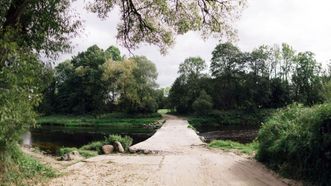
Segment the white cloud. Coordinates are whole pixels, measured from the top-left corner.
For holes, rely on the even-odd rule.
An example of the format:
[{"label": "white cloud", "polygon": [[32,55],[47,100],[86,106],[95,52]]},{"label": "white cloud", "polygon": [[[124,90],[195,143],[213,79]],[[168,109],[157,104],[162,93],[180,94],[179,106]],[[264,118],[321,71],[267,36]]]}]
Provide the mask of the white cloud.
[{"label": "white cloud", "polygon": [[[263,44],[267,44],[271,45],[285,42],[291,45],[298,51],[311,51],[315,53],[318,60],[324,63],[331,58],[331,54],[329,51],[331,48],[331,37],[328,35],[331,30],[331,22],[328,20],[331,16],[329,9],[331,6],[331,1],[325,0],[248,0],[248,8],[244,10],[240,21],[237,24],[239,41],[238,46],[243,50],[247,51],[257,47]],[[166,56],[161,55],[158,48],[154,46],[144,45],[134,52],[136,55],[145,55],[156,64],[159,72],[158,83],[162,86],[170,86],[177,76],[178,65],[186,58],[192,56],[200,56],[209,63],[212,51],[218,42],[218,39],[209,39],[205,41],[201,39],[199,34],[191,32],[181,36],[177,36],[176,45],[170,50]],[[62,55],[61,60],[68,58],[80,51],[86,50],[91,45],[96,44],[102,48],[106,48],[111,45],[117,45],[115,36],[116,34],[116,26],[119,20],[119,11],[115,9],[110,15],[107,20],[102,21],[94,14],[89,13],[82,8],[82,3],[77,3],[76,7],[85,21],[85,31],[81,36],[73,40],[74,45],[76,46],[72,54]],[[119,47],[124,54],[129,55],[128,51],[122,47]]]}]

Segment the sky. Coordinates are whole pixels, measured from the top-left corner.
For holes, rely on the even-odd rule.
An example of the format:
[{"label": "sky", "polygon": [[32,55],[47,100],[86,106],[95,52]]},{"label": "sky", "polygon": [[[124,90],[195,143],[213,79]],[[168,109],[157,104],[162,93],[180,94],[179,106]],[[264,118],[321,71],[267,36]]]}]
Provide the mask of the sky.
[{"label": "sky", "polygon": [[[331,1],[325,0],[248,0],[248,5],[242,13],[241,18],[234,25],[238,32],[238,40],[235,44],[243,51],[249,51],[261,45],[265,44],[269,45],[280,44],[285,42],[289,44],[298,52],[305,51],[310,51],[314,52],[318,61],[325,64],[331,59],[331,22],[329,19],[331,16]],[[168,51],[167,55],[161,55],[157,47],[145,44],[133,52],[136,55],[143,55],[155,63],[159,74],[157,82],[161,87],[171,86],[174,81],[177,77],[178,66],[187,58],[193,56],[201,56],[209,65],[212,51],[219,42],[219,40],[214,38],[203,40],[198,33],[190,32],[184,35],[177,36],[175,45]],[[87,12],[83,7],[82,3],[76,3],[74,7],[84,21],[83,25],[84,29],[79,36],[72,40],[74,48],[71,53],[62,55],[59,60],[69,59],[78,52],[86,50],[90,46],[96,44],[101,48],[105,49],[111,45],[119,47],[122,53],[128,56],[130,55],[127,49],[120,47],[116,40],[116,26],[119,20],[119,10],[114,10],[106,20],[101,20],[94,14]]]}]

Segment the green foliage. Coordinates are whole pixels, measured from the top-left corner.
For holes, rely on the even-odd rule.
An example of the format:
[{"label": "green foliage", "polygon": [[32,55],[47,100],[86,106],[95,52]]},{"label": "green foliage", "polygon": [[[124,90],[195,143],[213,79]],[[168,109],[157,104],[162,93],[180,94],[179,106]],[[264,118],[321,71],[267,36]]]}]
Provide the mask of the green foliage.
[{"label": "green foliage", "polygon": [[116,141],[120,142],[125,150],[127,151],[130,146],[131,146],[133,141],[131,137],[127,136],[122,137],[121,135],[110,135],[110,136],[105,138],[105,143],[108,144],[114,144],[115,140]]},{"label": "green foliage", "polygon": [[44,181],[49,178],[55,177],[57,175],[55,171],[47,166],[40,163],[36,160],[29,156],[23,154],[17,145],[9,147],[5,152],[1,152],[0,159],[0,181],[1,185],[33,185]]},{"label": "green foliage", "polygon": [[263,110],[258,110],[254,112],[238,111],[239,110],[227,111],[217,111],[215,110],[209,113],[209,114],[202,117],[200,116],[190,116],[188,117],[188,121],[189,123],[200,131],[203,131],[207,129],[210,130],[219,130],[223,128],[230,127],[240,127],[259,128],[264,121],[275,111],[271,109],[265,109]]},{"label": "green foliage", "polygon": [[[54,0],[28,1],[13,0],[1,2],[0,15],[0,40],[7,34],[8,31],[15,31],[11,38],[10,37],[11,42],[16,42],[20,48],[30,52],[44,53],[48,56],[56,54],[56,52],[62,52],[70,48],[70,43],[69,39],[76,35],[81,23],[74,15],[70,6],[70,1],[66,0],[60,1]],[[3,54],[1,45],[1,54]]]},{"label": "green foliage", "polygon": [[199,97],[193,102],[192,106],[195,112],[201,115],[205,115],[209,113],[212,109],[213,106],[212,99],[203,89],[200,93]]},{"label": "green foliage", "polygon": [[99,153],[97,154],[102,154],[102,147],[104,144],[104,142],[99,141],[96,141],[92,142],[88,144],[81,147],[80,149],[83,150],[97,151]]},{"label": "green foliage", "polygon": [[191,57],[186,59],[181,65],[178,72],[180,75],[175,81],[169,92],[169,100],[171,107],[179,113],[187,113],[193,111],[192,105],[199,95],[202,85],[200,80],[207,75],[201,72],[206,69],[205,61],[198,57]]},{"label": "green foliage", "polygon": [[98,155],[98,152],[90,150],[77,149],[79,150],[77,151],[81,154],[80,155],[86,158],[88,158],[93,157]]},{"label": "green foliage", "polygon": [[331,134],[330,130],[331,106],[330,104],[318,105],[310,108],[306,108],[301,105],[295,105],[290,106],[285,109],[280,110],[271,117],[262,127],[258,135],[259,148],[257,154],[257,159],[267,164],[272,168],[281,172],[282,174],[299,179],[302,179],[323,185],[330,183],[331,174],[330,170],[331,164]]},{"label": "green foliage", "polygon": [[80,148],[78,149],[74,147],[63,147],[61,148],[60,148],[58,153],[61,157],[62,156],[65,154],[70,153],[74,151],[80,152],[79,153],[80,155],[86,158],[88,158],[93,157],[98,155],[98,152],[97,151],[82,149]]},{"label": "green foliage", "polygon": [[[193,108],[193,103],[199,96],[200,91],[205,90],[207,94],[211,96],[213,109],[224,110],[243,110],[251,112],[263,108],[278,108],[283,107],[294,102],[298,102],[310,106],[325,101],[327,93],[323,87],[327,88],[326,80],[330,79],[330,74],[322,74],[321,64],[317,62],[312,52],[296,53],[288,44],[282,44],[282,47],[276,46],[272,47],[263,45],[250,52],[243,52],[237,47],[230,43],[222,43],[217,45],[212,53],[212,57],[210,67],[211,77],[203,73],[204,69],[204,62],[198,57],[186,59],[179,67],[179,76],[173,84],[168,98],[171,108],[175,110],[179,113],[191,113],[198,110]],[[210,104],[205,103],[206,106]]]},{"label": "green foliage", "polygon": [[214,140],[208,144],[209,147],[222,149],[223,150],[236,150],[240,152],[240,153],[249,154],[249,155],[253,154],[257,151],[258,147],[258,143],[257,142],[253,142],[248,144],[243,144],[236,142],[235,142],[228,140]]},{"label": "green foliage", "polygon": [[119,111],[124,111],[130,113],[151,113],[156,112],[158,105],[158,99],[163,99],[163,94],[159,95],[156,82],[157,72],[155,65],[144,56],[138,56],[127,59],[121,57],[119,49],[113,46],[104,51],[95,44],[71,59],[59,64],[51,76],[51,80],[50,85],[44,93],[44,98],[43,103],[39,110],[44,113],[49,114],[53,113],[70,114],[98,114],[106,112]]},{"label": "green foliage", "polygon": [[126,125],[130,126],[150,124],[155,122],[161,118],[161,115],[157,113],[149,114],[145,114],[131,115],[124,113],[109,113],[111,114],[106,114],[94,116],[86,115],[82,116],[64,115],[54,115],[39,117],[36,122],[41,125],[51,125],[72,126],[121,126]]},{"label": "green foliage", "polygon": [[166,114],[172,111],[169,109],[159,109],[157,112],[160,114]]},{"label": "green foliage", "polygon": [[233,20],[236,19],[245,5],[245,0],[234,1],[227,1],[220,3],[216,3],[213,1],[202,0],[196,1],[172,1],[166,0],[134,2],[130,1],[99,0],[91,3],[89,9],[93,12],[97,13],[99,17],[104,18],[113,10],[115,6],[119,6],[121,11],[121,17],[125,18],[120,21],[118,27],[117,25],[118,31],[117,37],[122,44],[130,49],[134,49],[139,46],[140,43],[146,42],[160,47],[161,52],[165,53],[167,48],[173,45],[174,41],[175,35],[180,34],[184,34],[190,31],[200,31],[204,37],[208,37],[212,35],[223,36],[227,36],[227,38],[231,38],[235,35],[235,31],[232,26]]}]

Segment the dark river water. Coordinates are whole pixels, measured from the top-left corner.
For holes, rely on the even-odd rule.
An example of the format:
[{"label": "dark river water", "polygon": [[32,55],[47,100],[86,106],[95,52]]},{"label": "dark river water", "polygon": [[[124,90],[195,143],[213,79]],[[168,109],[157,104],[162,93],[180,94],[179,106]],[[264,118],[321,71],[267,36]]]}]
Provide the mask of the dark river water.
[{"label": "dark river water", "polygon": [[89,143],[93,141],[104,140],[104,138],[112,134],[129,135],[133,140],[133,144],[135,144],[145,140],[151,136],[155,133],[155,129],[149,129],[140,127],[134,128],[118,128],[106,127],[102,128],[86,127],[74,127],[52,126],[45,126],[41,127],[32,129],[23,135],[22,141],[23,145],[31,146],[39,149],[49,154],[56,154],[59,148],[64,147],[80,147]]},{"label": "dark river water", "polygon": [[[48,154],[56,155],[59,148],[64,147],[80,147],[94,141],[104,140],[104,138],[112,134],[129,135],[133,140],[133,144],[141,142],[147,139],[154,134],[156,130],[151,128],[145,128],[141,126],[127,128],[119,127],[75,127],[53,126],[42,126],[44,127],[34,128],[23,135],[22,143],[25,145],[40,149],[41,150]],[[218,130],[205,128],[198,130],[200,131],[199,135],[204,137],[207,143],[216,139],[229,140],[236,141],[242,143],[250,143],[256,138],[258,130],[257,128],[233,127],[228,128],[216,129]]]}]

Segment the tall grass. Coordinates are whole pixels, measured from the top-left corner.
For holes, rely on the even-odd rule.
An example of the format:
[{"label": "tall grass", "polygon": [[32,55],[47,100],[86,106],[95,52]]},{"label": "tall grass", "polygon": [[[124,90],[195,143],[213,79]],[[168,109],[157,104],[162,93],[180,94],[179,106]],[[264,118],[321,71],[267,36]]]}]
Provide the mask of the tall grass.
[{"label": "tall grass", "polygon": [[29,156],[23,153],[17,145],[14,145],[5,150],[0,152],[0,185],[34,185],[42,182],[57,175],[55,171],[49,167],[40,163],[36,160]]}]

